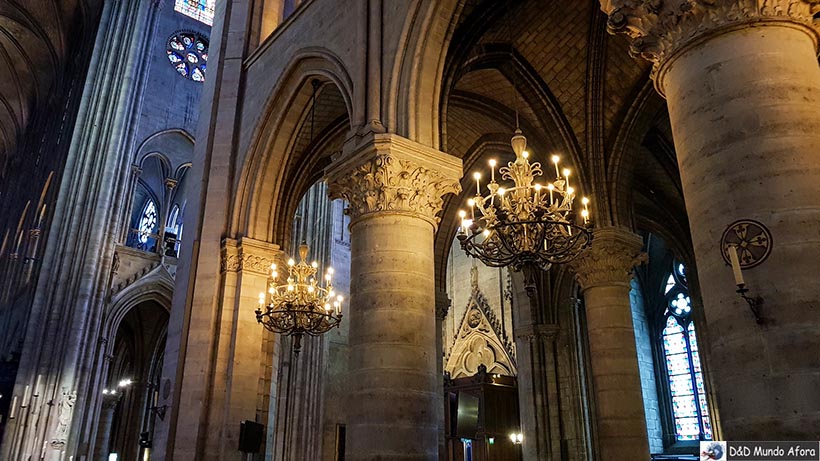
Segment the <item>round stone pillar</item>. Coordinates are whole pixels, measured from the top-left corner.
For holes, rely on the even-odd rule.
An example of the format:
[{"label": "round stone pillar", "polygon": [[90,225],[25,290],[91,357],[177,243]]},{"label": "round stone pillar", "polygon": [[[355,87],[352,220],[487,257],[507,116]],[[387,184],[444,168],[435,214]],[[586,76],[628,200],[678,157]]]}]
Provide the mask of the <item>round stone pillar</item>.
[{"label": "round stone pillar", "polygon": [[[820,349],[820,292],[817,288],[816,269],[820,254],[820,71],[817,60],[817,32],[811,21],[817,2],[801,0],[752,1],[730,0],[717,1],[696,0],[681,10],[677,2],[664,2],[655,13],[622,1],[601,2],[610,14],[609,29],[633,36],[633,52],[653,61],[656,87],[667,99],[709,332],[712,382],[716,384],[720,420],[726,440],[761,440],[814,439],[820,422],[820,400],[812,396],[820,386],[820,354],[811,352]],[[747,289],[765,299],[761,309],[764,325],[758,325],[746,302],[736,293],[732,272],[722,256],[721,240],[723,233],[738,220],[756,220],[771,232],[769,258],[744,272]]]},{"label": "round stone pillar", "polygon": [[433,239],[444,194],[459,192],[460,160],[395,135],[373,134],[355,147],[346,146],[346,154],[327,171],[330,198],[343,198],[349,202],[351,245],[351,276],[349,320],[350,374],[350,393],[347,404],[347,459],[355,461],[374,460],[438,460],[438,437],[441,371],[436,367],[436,303],[434,273]]},{"label": "round stone pillar", "polygon": [[641,253],[642,241],[640,237],[625,230],[614,228],[603,228],[595,231],[591,247],[571,263],[583,292],[586,314],[592,379],[594,390],[599,454],[598,459],[609,461],[624,461],[647,458],[649,451],[641,385],[629,293],[632,268],[646,256]]}]

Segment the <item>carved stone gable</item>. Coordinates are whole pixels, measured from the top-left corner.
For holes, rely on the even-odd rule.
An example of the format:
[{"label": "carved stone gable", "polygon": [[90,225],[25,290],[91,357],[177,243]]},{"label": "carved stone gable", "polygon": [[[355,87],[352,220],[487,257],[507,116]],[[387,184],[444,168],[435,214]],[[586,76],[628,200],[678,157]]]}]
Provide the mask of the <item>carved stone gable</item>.
[{"label": "carved stone gable", "polygon": [[469,306],[463,317],[450,354],[446,361],[445,369],[452,378],[456,378],[475,375],[478,371],[480,366],[485,366],[488,373],[509,376],[515,376],[517,372],[511,343],[501,332],[500,323],[495,317],[480,290],[474,289],[469,302]]}]

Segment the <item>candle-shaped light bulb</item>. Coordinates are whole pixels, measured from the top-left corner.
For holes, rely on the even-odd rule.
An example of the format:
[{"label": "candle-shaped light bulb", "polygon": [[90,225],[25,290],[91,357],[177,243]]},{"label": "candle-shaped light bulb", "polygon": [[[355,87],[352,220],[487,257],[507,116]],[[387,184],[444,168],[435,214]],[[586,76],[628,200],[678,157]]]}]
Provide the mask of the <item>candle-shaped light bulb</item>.
[{"label": "candle-shaped light bulb", "polygon": [[329,312],[331,308],[330,304],[329,303],[325,303],[324,308],[327,312]]},{"label": "candle-shaped light bulb", "polygon": [[572,198],[574,195],[574,188],[571,187],[567,187],[566,192],[568,197]]},{"label": "candle-shaped light bulb", "polygon": [[474,178],[476,182],[476,185],[477,195],[480,195],[480,181],[481,175],[479,172],[475,172],[473,175]]},{"label": "candle-shaped light bulb", "polygon": [[738,253],[737,245],[730,245],[728,249],[729,257],[731,264],[736,285],[740,287],[741,286],[745,285],[745,283],[741,269]]},{"label": "candle-shaped light bulb", "polygon": [[582,199],[582,203],[584,206],[588,206],[589,202],[590,202],[588,198],[587,197],[583,197]]},{"label": "candle-shaped light bulb", "polygon": [[275,279],[278,278],[278,273],[277,271],[273,271],[272,273],[272,277]]},{"label": "candle-shaped light bulb", "polygon": [[265,294],[264,292],[260,292],[259,295],[259,304],[264,304],[265,300]]},{"label": "candle-shaped light bulb", "polygon": [[467,202],[470,207],[471,211],[471,218],[474,222],[475,218],[475,205],[476,201],[471,198]]},{"label": "candle-shaped light bulb", "polygon": [[[276,294],[274,293],[276,292],[274,287],[271,287],[268,289],[268,293],[272,294]],[[260,297],[261,299],[261,296]]]},{"label": "candle-shaped light bulb", "polygon": [[293,258],[289,258],[291,259],[288,259],[287,264],[288,266],[292,266],[295,265],[295,260]]},{"label": "candle-shaped light bulb", "polygon": [[344,299],[342,295],[338,295],[336,299],[337,299],[337,301],[341,303]]},{"label": "candle-shaped light bulb", "polygon": [[327,272],[332,275],[334,273],[334,269],[332,267],[328,267]]},{"label": "candle-shaped light bulb", "polygon": [[270,267],[272,271],[276,271],[277,269],[277,265],[274,263],[272,263]]},{"label": "candle-shaped light bulb", "polygon": [[561,158],[557,155],[552,155],[551,159],[554,165],[556,174],[556,178],[560,178],[560,174],[558,165]]},{"label": "candle-shaped light bulb", "polygon": [[489,162],[489,164],[491,168],[491,182],[495,182],[494,175],[494,171],[496,164],[496,160],[494,159],[490,159]]},{"label": "candle-shaped light bulb", "polygon": [[547,185],[547,189],[549,190],[550,198],[550,205],[554,204],[553,203],[553,193],[555,188],[554,184],[551,183]]},{"label": "candle-shaped light bulb", "polygon": [[528,159],[529,155],[529,152],[525,150],[525,151],[522,152],[522,156],[524,159]]},{"label": "candle-shaped light bulb", "polygon": [[566,179],[566,185],[568,189],[569,187],[569,177],[571,172],[568,168],[564,168],[562,172]]},{"label": "candle-shaped light bulb", "polygon": [[541,185],[536,183],[534,186],[535,194],[535,198],[534,198],[536,205],[539,204],[540,200],[540,191],[542,187]]},{"label": "candle-shaped light bulb", "polygon": [[462,210],[459,210],[458,212],[458,216],[463,220],[466,216],[466,211]]},{"label": "candle-shaped light bulb", "polygon": [[504,188],[499,188],[497,191],[498,195],[502,197],[503,197],[506,191]]},{"label": "candle-shaped light bulb", "polygon": [[584,223],[587,223],[589,219],[589,211],[586,209],[585,209],[581,211],[581,216],[583,217],[584,221]]},{"label": "candle-shaped light bulb", "polygon": [[329,282],[330,282],[332,277],[331,278],[331,273],[330,275],[329,273],[325,275],[325,280]]},{"label": "candle-shaped light bulb", "polygon": [[314,268],[318,268],[318,263],[315,261],[314,260],[311,264],[312,267]]}]

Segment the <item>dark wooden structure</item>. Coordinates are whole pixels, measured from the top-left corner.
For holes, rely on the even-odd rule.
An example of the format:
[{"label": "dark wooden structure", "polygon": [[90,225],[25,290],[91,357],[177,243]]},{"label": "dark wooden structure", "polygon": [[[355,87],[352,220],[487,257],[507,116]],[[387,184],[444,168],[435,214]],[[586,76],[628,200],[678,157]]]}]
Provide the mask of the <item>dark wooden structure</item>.
[{"label": "dark wooden structure", "polygon": [[521,447],[511,441],[510,434],[520,432],[517,386],[516,377],[488,374],[482,364],[475,376],[448,380],[445,384],[445,413],[447,453],[447,461],[521,461]]}]

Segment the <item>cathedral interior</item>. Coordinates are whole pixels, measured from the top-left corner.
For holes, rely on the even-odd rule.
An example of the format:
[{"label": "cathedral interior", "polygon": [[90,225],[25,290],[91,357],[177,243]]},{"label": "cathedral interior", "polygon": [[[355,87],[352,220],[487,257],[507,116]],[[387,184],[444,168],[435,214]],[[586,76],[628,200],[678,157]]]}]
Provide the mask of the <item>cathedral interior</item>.
[{"label": "cathedral interior", "polygon": [[820,284],[814,271],[820,258],[820,3],[812,0],[0,0],[0,459],[65,461],[170,460],[374,461],[699,460],[711,441],[820,440]]}]

